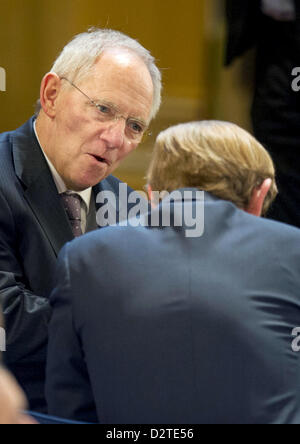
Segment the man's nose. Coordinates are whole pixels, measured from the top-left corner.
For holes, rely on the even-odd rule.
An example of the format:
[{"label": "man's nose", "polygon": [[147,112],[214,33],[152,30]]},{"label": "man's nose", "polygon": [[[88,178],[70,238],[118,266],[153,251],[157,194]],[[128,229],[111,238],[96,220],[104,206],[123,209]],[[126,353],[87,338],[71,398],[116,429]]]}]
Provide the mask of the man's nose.
[{"label": "man's nose", "polygon": [[126,121],[122,118],[118,118],[106,123],[104,128],[101,134],[100,138],[106,142],[108,148],[113,149],[117,149],[122,147],[124,143],[126,135],[125,136],[126,125]]}]

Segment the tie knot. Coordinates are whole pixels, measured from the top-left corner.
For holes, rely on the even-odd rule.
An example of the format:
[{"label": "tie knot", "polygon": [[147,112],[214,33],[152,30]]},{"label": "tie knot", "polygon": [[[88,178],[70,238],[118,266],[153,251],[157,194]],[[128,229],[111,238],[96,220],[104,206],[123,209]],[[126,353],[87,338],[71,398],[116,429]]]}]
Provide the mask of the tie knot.
[{"label": "tie knot", "polygon": [[81,221],[81,199],[79,195],[75,194],[69,194],[65,193],[61,195],[64,205],[66,211],[69,219],[72,220]]},{"label": "tie knot", "polygon": [[61,197],[66,213],[71,224],[72,230],[75,237],[79,237],[82,233],[81,224],[81,198],[79,195],[75,194],[63,193]]}]

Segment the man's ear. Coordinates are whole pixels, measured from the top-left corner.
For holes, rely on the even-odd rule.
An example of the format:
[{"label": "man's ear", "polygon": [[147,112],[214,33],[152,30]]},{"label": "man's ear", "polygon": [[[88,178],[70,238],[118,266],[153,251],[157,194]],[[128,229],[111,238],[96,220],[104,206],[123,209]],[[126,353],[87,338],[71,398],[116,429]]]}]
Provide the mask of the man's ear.
[{"label": "man's ear", "polygon": [[57,74],[53,73],[49,73],[44,76],[41,84],[40,93],[40,101],[44,112],[50,117],[55,117],[56,113],[56,101],[58,96],[61,89],[61,80]]},{"label": "man's ear", "polygon": [[271,187],[272,183],[272,179],[266,179],[260,187],[254,189],[251,198],[250,202],[248,206],[245,210],[247,213],[260,217],[262,214],[263,207],[265,199]]}]

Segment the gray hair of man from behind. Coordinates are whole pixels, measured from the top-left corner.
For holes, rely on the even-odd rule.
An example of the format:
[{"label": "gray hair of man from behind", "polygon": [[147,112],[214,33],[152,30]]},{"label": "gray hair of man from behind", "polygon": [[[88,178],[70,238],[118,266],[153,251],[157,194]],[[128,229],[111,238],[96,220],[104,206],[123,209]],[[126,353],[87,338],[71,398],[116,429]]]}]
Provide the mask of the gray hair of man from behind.
[{"label": "gray hair of man from behind", "polygon": [[[80,81],[88,76],[100,55],[106,50],[117,48],[122,48],[130,50],[143,60],[148,69],[152,79],[154,90],[154,95],[151,116],[151,120],[155,117],[159,110],[161,104],[162,84],[162,78],[161,73],[156,64],[155,59],[148,50],[143,47],[138,41],[118,31],[107,29],[91,28],[86,32],[75,36],[64,48],[56,60],[50,72],[57,74],[60,77],[67,77],[71,82]],[[40,100],[37,101],[36,114],[38,114],[41,110]]]}]

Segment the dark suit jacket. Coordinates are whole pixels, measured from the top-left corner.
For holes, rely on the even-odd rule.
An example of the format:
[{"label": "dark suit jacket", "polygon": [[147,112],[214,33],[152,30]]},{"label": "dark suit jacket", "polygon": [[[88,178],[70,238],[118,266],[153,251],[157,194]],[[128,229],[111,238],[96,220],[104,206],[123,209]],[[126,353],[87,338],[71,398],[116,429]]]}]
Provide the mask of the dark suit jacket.
[{"label": "dark suit jacket", "polygon": [[[51,297],[54,313],[51,322],[46,391],[51,414],[69,418],[113,424],[268,423],[300,423],[300,396],[299,391],[300,355],[292,351],[292,331],[300,322],[300,232],[292,227],[251,216],[230,203],[216,199],[207,194],[205,201],[205,233],[201,238],[185,238],[185,227],[151,228],[110,227],[68,244],[60,255],[56,288]],[[172,218],[181,211],[181,203],[172,204]],[[195,201],[185,202],[185,209],[195,210]]]},{"label": "dark suit jacket", "polygon": [[258,29],[260,22],[261,15],[260,8],[260,0],[226,0],[226,12],[228,28],[226,59],[226,65],[228,65],[236,58],[244,54],[248,50],[252,48],[257,43]]},{"label": "dark suit jacket", "polygon": [[254,96],[252,111],[252,119],[255,136],[268,150],[272,156],[276,167],[279,195],[269,214],[269,217],[300,227],[300,163],[299,158],[300,136],[300,93],[292,90],[292,82],[296,79],[292,75],[293,69],[300,66],[299,58],[300,50],[300,0],[295,0],[296,21],[290,22],[281,22],[264,15],[260,11],[262,2],[255,0],[227,0],[228,32],[228,37],[226,63],[229,64],[251,47],[256,47],[256,72]]},{"label": "dark suit jacket", "polygon": [[[226,65],[229,65],[233,60],[242,55],[248,50],[256,46],[260,40],[267,36],[269,32],[269,26],[271,22],[277,25],[277,39],[284,38],[281,31],[289,28],[295,42],[299,45],[300,41],[300,0],[294,0],[296,15],[296,19],[295,23],[281,23],[266,18],[261,11],[261,0],[226,0],[227,34],[226,61]],[[276,43],[272,46],[276,51]],[[274,35],[268,37],[274,38]]]},{"label": "dark suit jacket", "polygon": [[[71,228],[65,212],[60,202],[58,193],[51,174],[33,131],[33,118],[21,128],[13,132],[0,135],[0,301],[5,315],[7,334],[7,350],[4,361],[17,378],[28,396],[31,408],[45,412],[44,388],[47,335],[47,328],[51,313],[48,297],[52,288],[52,282],[58,254],[65,243],[73,239]],[[112,191],[117,197],[119,181],[111,176],[93,188],[94,195],[103,190]],[[94,216],[89,214],[90,229],[97,227]]]},{"label": "dark suit jacket", "polygon": [[275,155],[280,151],[286,159],[292,156],[291,168],[297,157],[293,156],[295,149],[298,157],[298,150],[300,138],[299,121],[300,116],[299,95],[292,90],[292,70],[299,65],[300,39],[300,0],[295,0],[296,20],[292,22],[282,22],[274,20],[261,14],[261,0],[227,0],[228,35],[227,44],[226,64],[230,64],[234,59],[242,55],[249,48],[256,47],[257,51],[256,64],[256,76],[254,100],[252,113],[255,135]]}]

